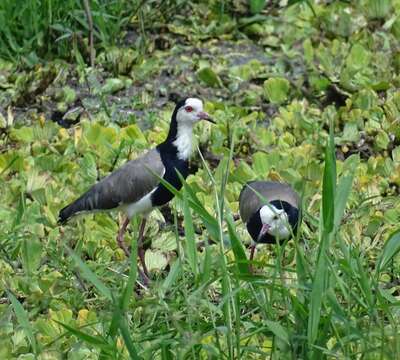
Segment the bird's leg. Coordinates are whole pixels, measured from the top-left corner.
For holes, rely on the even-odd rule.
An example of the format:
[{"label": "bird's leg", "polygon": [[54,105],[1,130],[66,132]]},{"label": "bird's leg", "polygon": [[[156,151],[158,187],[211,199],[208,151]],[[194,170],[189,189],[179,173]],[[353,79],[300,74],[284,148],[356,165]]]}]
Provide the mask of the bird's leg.
[{"label": "bird's leg", "polygon": [[124,233],[125,233],[130,220],[128,219],[130,218],[126,217],[118,232],[117,238],[117,242],[120,248],[124,251],[125,255],[129,258],[130,254],[130,252],[127,247],[124,241]]},{"label": "bird's leg", "polygon": [[[118,232],[117,241],[118,244],[128,258],[130,257],[130,252],[124,241],[124,233],[125,233],[130,221],[128,217],[124,220],[124,221],[120,228]],[[140,275],[142,281],[145,286],[147,286],[149,281],[149,279],[146,273],[144,272],[139,268],[138,267],[138,271]]]},{"label": "bird's leg", "polygon": [[[249,259],[251,263],[253,260],[256,248],[256,244],[254,242],[254,244],[252,243],[250,247],[250,257]],[[250,263],[250,271],[252,274],[253,270],[253,267]]]},{"label": "bird's leg", "polygon": [[139,230],[138,245],[138,253],[140,261],[141,262],[144,273],[147,277],[149,277],[149,273],[146,266],[145,261],[145,250],[143,246],[144,230],[145,230],[146,222],[147,221],[146,218],[143,218],[140,224]]}]

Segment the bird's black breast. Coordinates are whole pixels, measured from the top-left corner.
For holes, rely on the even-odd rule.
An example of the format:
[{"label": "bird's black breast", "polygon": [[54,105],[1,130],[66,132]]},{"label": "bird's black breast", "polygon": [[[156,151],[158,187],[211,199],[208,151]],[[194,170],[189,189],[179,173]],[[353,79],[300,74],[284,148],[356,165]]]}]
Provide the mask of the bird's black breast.
[{"label": "bird's black breast", "polygon": [[[163,164],[165,168],[165,173],[163,179],[166,181],[179,191],[182,187],[182,183],[179,178],[178,173],[179,172],[185,180],[189,173],[189,164],[187,160],[183,160],[178,158],[176,149],[173,145],[169,148],[160,146],[158,148]],[[160,183],[152,194],[151,199],[153,206],[161,206],[165,204],[171,200],[175,195],[167,189],[164,185]]]}]

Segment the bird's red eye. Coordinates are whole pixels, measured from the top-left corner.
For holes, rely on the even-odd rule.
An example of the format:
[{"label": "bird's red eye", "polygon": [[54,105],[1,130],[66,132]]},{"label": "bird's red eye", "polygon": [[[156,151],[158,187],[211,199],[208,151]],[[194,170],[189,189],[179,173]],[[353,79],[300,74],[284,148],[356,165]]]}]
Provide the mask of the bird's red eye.
[{"label": "bird's red eye", "polygon": [[186,112],[192,112],[193,110],[194,109],[190,106],[186,106],[185,109]]}]

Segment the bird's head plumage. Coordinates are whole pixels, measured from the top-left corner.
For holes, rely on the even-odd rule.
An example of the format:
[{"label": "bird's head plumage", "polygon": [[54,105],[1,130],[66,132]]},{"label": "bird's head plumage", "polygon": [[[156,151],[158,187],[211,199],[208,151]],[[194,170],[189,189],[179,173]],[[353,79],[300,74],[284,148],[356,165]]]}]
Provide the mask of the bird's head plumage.
[{"label": "bird's head plumage", "polygon": [[271,204],[268,204],[261,207],[259,211],[262,226],[258,238],[260,239],[266,234],[272,235],[274,237],[278,240],[284,240],[291,236],[291,227],[289,221],[288,215],[284,209],[280,209]]},{"label": "bird's head plumage", "polygon": [[201,120],[209,121],[214,123],[209,114],[204,111],[203,107],[203,103],[200,99],[196,98],[187,98],[178,102],[174,111],[173,117],[174,115],[178,125],[192,125]]}]

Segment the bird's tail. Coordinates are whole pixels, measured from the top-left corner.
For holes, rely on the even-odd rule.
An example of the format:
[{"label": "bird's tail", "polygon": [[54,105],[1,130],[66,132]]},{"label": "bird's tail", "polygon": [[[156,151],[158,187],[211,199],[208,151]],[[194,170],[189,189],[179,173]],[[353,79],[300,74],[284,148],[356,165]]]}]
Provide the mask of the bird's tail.
[{"label": "bird's tail", "polygon": [[60,224],[64,224],[73,216],[78,213],[83,211],[88,210],[87,202],[87,198],[86,194],[85,194],[72,203],[60,210],[59,215],[58,223]]}]

